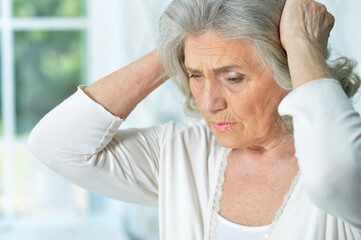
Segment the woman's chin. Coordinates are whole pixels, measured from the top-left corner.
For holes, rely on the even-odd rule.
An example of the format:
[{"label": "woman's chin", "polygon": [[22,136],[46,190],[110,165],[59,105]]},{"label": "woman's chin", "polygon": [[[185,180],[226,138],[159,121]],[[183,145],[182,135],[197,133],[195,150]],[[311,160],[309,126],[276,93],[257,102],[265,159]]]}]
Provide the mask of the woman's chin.
[{"label": "woman's chin", "polygon": [[245,146],[245,142],[238,136],[238,137],[230,135],[231,134],[225,134],[221,133],[223,134],[214,134],[216,138],[217,143],[223,147],[233,149],[240,149],[244,147]]}]

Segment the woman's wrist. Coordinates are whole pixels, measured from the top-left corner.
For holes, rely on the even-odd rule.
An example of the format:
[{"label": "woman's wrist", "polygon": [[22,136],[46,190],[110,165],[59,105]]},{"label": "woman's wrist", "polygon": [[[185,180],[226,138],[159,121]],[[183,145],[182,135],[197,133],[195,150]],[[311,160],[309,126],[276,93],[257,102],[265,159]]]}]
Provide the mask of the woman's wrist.
[{"label": "woman's wrist", "polygon": [[108,75],[84,89],[83,89],[86,94],[105,108],[114,115],[118,116],[123,119],[126,119],[129,114],[137,105],[141,101],[151,92],[167,80],[167,75],[165,72],[162,64],[156,50],[155,50],[132,63]]},{"label": "woman's wrist", "polygon": [[322,50],[314,43],[309,40],[302,38],[295,38],[292,44],[288,45],[287,51],[288,61],[289,68],[292,82],[293,89],[294,89],[306,83],[317,79],[326,78],[332,78],[332,74],[330,72],[323,54]]},{"label": "woman's wrist", "polygon": [[156,49],[149,53],[151,54],[148,55],[151,55],[152,61],[151,61],[153,65],[152,67],[155,81],[157,82],[161,82],[161,83],[169,79],[168,75],[166,73],[157,50],[158,49]]}]

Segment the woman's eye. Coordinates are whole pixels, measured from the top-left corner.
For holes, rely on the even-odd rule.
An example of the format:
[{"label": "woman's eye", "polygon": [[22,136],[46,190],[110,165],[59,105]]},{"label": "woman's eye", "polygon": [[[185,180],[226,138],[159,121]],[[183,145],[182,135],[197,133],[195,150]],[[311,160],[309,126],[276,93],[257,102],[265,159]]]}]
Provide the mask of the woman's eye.
[{"label": "woman's eye", "polygon": [[229,76],[225,76],[227,81],[233,84],[241,82],[244,78],[244,75],[242,74],[233,74]]},{"label": "woman's eye", "polygon": [[235,84],[241,82],[244,78],[244,74],[243,74],[236,72],[228,72],[226,73],[221,73],[219,77],[224,81],[231,84]]},{"label": "woman's eye", "polygon": [[237,83],[241,81],[243,79],[239,78],[228,78],[227,80],[233,83]]},{"label": "woman's eye", "polygon": [[202,77],[202,75],[200,75],[194,74],[196,75],[191,75],[190,78],[193,78],[198,79]]}]

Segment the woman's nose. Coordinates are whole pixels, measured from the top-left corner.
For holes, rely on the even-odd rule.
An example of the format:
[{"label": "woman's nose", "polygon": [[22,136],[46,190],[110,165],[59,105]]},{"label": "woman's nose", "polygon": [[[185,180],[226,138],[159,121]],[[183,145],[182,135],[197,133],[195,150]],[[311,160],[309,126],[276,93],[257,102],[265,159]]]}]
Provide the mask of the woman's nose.
[{"label": "woman's nose", "polygon": [[225,109],[227,105],[224,97],[221,90],[217,84],[215,83],[211,83],[207,82],[205,86],[203,91],[203,96],[201,104],[202,111],[205,112],[216,112]]}]

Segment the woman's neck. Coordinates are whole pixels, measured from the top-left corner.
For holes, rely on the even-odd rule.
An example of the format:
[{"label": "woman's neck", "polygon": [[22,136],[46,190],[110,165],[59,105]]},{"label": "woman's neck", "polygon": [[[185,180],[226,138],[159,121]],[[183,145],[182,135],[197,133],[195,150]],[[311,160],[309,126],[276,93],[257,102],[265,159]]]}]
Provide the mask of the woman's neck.
[{"label": "woman's neck", "polygon": [[233,149],[230,154],[228,160],[233,162],[233,164],[238,165],[243,167],[241,168],[249,171],[249,174],[270,174],[274,173],[277,169],[288,168],[295,168],[297,164],[297,159],[295,156],[294,140],[292,135],[278,135],[278,138],[273,138],[268,141],[263,141],[263,144],[257,144],[240,149]]}]

